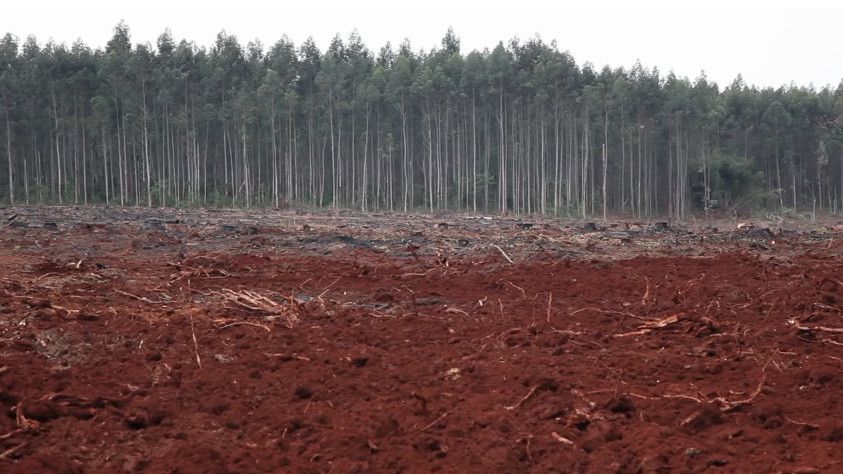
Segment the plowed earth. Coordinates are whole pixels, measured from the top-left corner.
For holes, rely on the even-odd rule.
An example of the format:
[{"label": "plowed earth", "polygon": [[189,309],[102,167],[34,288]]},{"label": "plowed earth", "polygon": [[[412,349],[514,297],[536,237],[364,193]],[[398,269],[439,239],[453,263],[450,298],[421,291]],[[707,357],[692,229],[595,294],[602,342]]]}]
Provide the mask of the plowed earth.
[{"label": "plowed earth", "polygon": [[4,209],[0,241],[0,472],[422,472],[841,472],[843,468],[843,324],[843,245],[838,227],[732,232],[687,228],[654,231],[650,225],[619,222],[585,232],[581,223],[443,216],[146,211],[97,208]]}]

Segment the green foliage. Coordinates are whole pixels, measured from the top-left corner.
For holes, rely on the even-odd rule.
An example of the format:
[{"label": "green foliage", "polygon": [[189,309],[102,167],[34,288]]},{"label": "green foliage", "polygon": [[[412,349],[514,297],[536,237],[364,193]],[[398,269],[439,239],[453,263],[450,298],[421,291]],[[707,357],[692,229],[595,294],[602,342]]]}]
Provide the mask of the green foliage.
[{"label": "green foliage", "polygon": [[489,50],[464,51],[459,37],[449,29],[438,46],[428,51],[417,51],[408,41],[370,51],[356,30],[347,38],[336,36],[324,52],[310,38],[298,46],[285,37],[266,49],[258,42],[243,43],[223,30],[208,49],[164,32],[154,44],[133,44],[128,26],[121,22],[104,48],[95,50],[78,41],[70,46],[5,35],[0,42],[0,181],[8,202],[10,184],[20,202],[26,177],[30,198],[47,203],[70,202],[84,172],[90,202],[104,202],[107,188],[110,203],[145,203],[149,191],[153,205],[271,206],[288,201],[398,209],[437,205],[453,207],[475,202],[489,212],[524,212],[544,206],[549,212],[578,215],[602,207],[602,143],[608,149],[606,207],[612,212],[631,211],[641,216],[672,212],[680,218],[692,211],[821,206],[843,208],[843,89],[792,87],[758,89],[739,78],[722,89],[702,75],[693,80],[635,64],[630,69],[578,65],[570,54],[541,39],[502,41]]},{"label": "green foliage", "polygon": [[710,176],[711,200],[708,204],[708,209],[720,209],[733,213],[741,211],[751,211],[764,207],[772,197],[769,191],[765,191],[762,187],[762,174],[750,160],[739,156],[723,154],[717,154],[713,157],[710,167]]}]

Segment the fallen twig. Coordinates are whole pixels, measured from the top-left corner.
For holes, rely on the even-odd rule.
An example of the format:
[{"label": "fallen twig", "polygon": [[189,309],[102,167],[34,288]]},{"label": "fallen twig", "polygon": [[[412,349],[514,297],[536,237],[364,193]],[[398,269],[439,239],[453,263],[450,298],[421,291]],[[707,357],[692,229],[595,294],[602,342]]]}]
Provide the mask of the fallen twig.
[{"label": "fallen twig", "polygon": [[151,300],[147,298],[139,296],[120,290],[115,290],[115,292],[135,299],[141,301],[151,304],[166,304],[171,302],[169,301],[163,301]]},{"label": "fallen twig", "polygon": [[19,428],[12,431],[1,436],[0,435],[0,440],[5,440],[17,434],[18,433],[22,432],[25,430],[23,428]]},{"label": "fallen twig", "polygon": [[29,441],[25,441],[20,444],[11,448],[8,449],[0,454],[0,460],[4,459],[17,451],[22,448],[29,444]]},{"label": "fallen twig", "polygon": [[742,405],[752,402],[761,392],[766,381],[766,371],[764,374],[756,389],[750,394],[750,396],[744,399],[735,401],[728,401],[720,397],[718,397],[711,401],[717,401],[725,404],[725,406],[721,407],[721,411],[730,411]]},{"label": "fallen twig", "polygon": [[506,253],[501,247],[495,244],[489,244],[493,247],[498,250],[501,254],[510,264],[514,264],[515,263]]},{"label": "fallen twig", "polygon": [[445,412],[439,417],[435,420],[419,430],[419,432],[423,432],[430,428],[434,426],[442,420],[449,415],[449,412]]},{"label": "fallen twig", "polygon": [[[673,399],[684,399],[693,401],[700,404],[708,403],[721,405],[720,411],[727,412],[735,409],[741,406],[752,402],[761,392],[766,381],[766,373],[765,371],[757,387],[747,398],[732,401],[728,400],[723,397],[717,397],[709,399],[705,397],[700,393],[698,397],[682,394],[669,394],[661,395],[660,398]],[[682,423],[687,423],[693,419],[693,415],[687,419]]]},{"label": "fallen twig", "polygon": [[589,310],[604,314],[610,314],[618,315],[631,318],[650,323],[652,320],[633,314],[633,313],[624,311],[606,310],[594,307],[584,307],[586,308],[581,308],[572,312],[568,313],[569,316],[572,316],[581,312],[589,311]]},{"label": "fallen twig", "polygon": [[261,328],[271,333],[271,329],[268,326],[256,323],[243,321],[237,321],[239,322],[234,322],[226,324],[217,328],[217,330],[221,330],[232,327],[242,325],[246,325]]},{"label": "fallen twig", "polygon": [[574,445],[574,442],[569,439],[562,436],[555,432],[551,432],[551,436],[557,441],[567,445]]},{"label": "fallen twig", "polygon": [[504,283],[505,282],[522,293],[524,300],[528,299],[526,293],[524,289],[516,285],[510,281],[506,279],[503,279]]},{"label": "fallen twig", "polygon": [[535,385],[537,386],[532,387],[528,393],[517,402],[513,405],[504,407],[508,410],[513,410],[519,407],[531,397],[538,389],[540,385]]},{"label": "fallen twig", "polygon": [[798,324],[796,320],[788,320],[787,322],[791,325],[800,330],[805,331],[819,331],[843,334],[843,328],[834,328],[822,326],[817,326],[811,327]]},{"label": "fallen twig", "polygon": [[265,356],[269,357],[273,357],[293,359],[309,362],[311,359],[307,357],[294,354],[272,353],[264,353]]},{"label": "fallen twig", "polygon": [[792,419],[784,415],[784,419],[794,424],[802,426],[805,426],[814,430],[819,430],[820,426],[819,425],[805,422],[800,422]]},{"label": "fallen twig", "polygon": [[193,320],[193,316],[191,313],[189,316],[191,328],[192,336],[195,352],[195,357],[198,365],[201,370],[203,368],[200,356],[199,354],[198,343],[195,332],[195,329]]},{"label": "fallen twig", "polygon": [[337,277],[335,280],[326,287],[323,290],[315,299],[320,301],[322,297],[327,293],[329,289],[339,281],[342,277]]},{"label": "fallen twig", "polygon": [[826,309],[833,311],[839,312],[843,312],[843,310],[834,306],[828,305],[823,303],[816,302],[814,305],[821,308]]},{"label": "fallen twig", "polygon": [[447,313],[456,313],[461,314],[469,317],[469,313],[465,311],[458,308],[456,308],[450,307],[445,309],[446,314]]},{"label": "fallen twig", "polygon": [[29,419],[24,415],[23,411],[23,402],[19,401],[15,408],[16,419],[16,423],[21,429],[28,430],[33,430],[37,429],[40,425],[39,421]]},{"label": "fallen twig", "polygon": [[626,337],[640,335],[648,334],[648,333],[652,332],[652,329],[644,328],[646,329],[642,329],[630,332],[618,334],[615,334],[614,337]]},{"label": "fallen twig", "polygon": [[66,312],[68,317],[72,316],[75,313],[80,313],[80,310],[74,310],[58,305],[54,304],[50,304],[51,309],[61,310]]},{"label": "fallen twig", "polygon": [[513,446],[514,447],[516,446],[523,441],[526,441],[526,452],[528,460],[532,461],[532,456],[530,450],[530,446],[532,438],[533,440],[533,436],[529,434],[528,434],[516,440],[516,441]]},{"label": "fallen twig", "polygon": [[616,334],[613,337],[624,337],[647,334],[651,332],[655,329],[661,329],[669,326],[679,321],[680,321],[680,314],[676,314],[660,320],[649,321],[641,325],[634,331],[626,333]]},{"label": "fallen twig", "polygon": [[680,394],[666,394],[661,396],[661,398],[674,399],[684,399],[693,401],[701,404],[705,402],[701,399],[690,395]]},{"label": "fallen twig", "polygon": [[646,288],[641,300],[641,306],[645,306],[650,294],[650,287],[649,280],[645,275]]},{"label": "fallen twig", "polygon": [[549,293],[548,297],[547,314],[546,320],[551,329],[555,332],[565,334],[572,335],[579,335],[582,333],[576,331],[559,329],[553,325],[551,321],[552,309],[552,293]]}]

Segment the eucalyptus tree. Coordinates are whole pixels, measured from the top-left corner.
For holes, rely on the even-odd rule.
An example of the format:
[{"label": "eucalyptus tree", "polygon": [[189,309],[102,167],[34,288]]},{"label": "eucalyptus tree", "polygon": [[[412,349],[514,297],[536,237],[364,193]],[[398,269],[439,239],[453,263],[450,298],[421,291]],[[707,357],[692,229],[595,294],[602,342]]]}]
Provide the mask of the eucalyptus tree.
[{"label": "eucalyptus tree", "polygon": [[411,92],[414,84],[414,76],[416,75],[417,61],[408,41],[403,41],[400,46],[392,67],[388,87],[388,94],[391,101],[398,110],[400,117],[401,155],[401,182],[402,194],[401,199],[403,211],[408,212],[413,198],[413,187],[414,177],[412,161],[410,153],[408,116],[410,107],[409,103],[412,98]]},{"label": "eucalyptus tree", "polygon": [[16,97],[18,81],[16,74],[18,58],[18,46],[17,39],[10,34],[6,34],[0,42],[0,111],[5,119],[6,151],[8,166],[8,195],[10,204],[15,204],[13,155],[12,146],[12,126],[11,121],[12,109],[20,100]]},{"label": "eucalyptus tree", "polygon": [[154,44],[132,44],[127,24],[119,23],[103,49],[92,49],[79,41],[69,46],[6,35],[0,42],[0,148],[5,164],[1,171],[3,202],[86,203],[156,206],[182,205],[283,206],[300,204],[409,211],[456,210],[601,216],[617,213],[685,219],[693,212],[742,212],[765,207],[843,211],[843,88],[784,87],[763,89],[746,85],[740,76],[722,90],[702,74],[693,80],[635,64],[630,68],[580,66],[554,43],[535,38],[498,43],[492,50],[463,51],[458,36],[449,29],[434,49],[415,51],[407,41],[370,51],[356,30],[345,40],[337,36],[323,53],[311,38],[298,46],[284,37],[265,51],[259,42],[244,44],[223,31],[207,49],[164,32]]},{"label": "eucalyptus tree", "polygon": [[502,213],[506,213],[509,206],[507,190],[508,183],[507,178],[507,154],[505,138],[506,121],[505,112],[505,104],[507,92],[510,85],[512,70],[512,59],[511,52],[500,42],[494,49],[489,57],[489,80],[492,92],[498,97],[497,119],[498,123],[498,146],[497,150],[498,172],[498,196],[499,208]]}]

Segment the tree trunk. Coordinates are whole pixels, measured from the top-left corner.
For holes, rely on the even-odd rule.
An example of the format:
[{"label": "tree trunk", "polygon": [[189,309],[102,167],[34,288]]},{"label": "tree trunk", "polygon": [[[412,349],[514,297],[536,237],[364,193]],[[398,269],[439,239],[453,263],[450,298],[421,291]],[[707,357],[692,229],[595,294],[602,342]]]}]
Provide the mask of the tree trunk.
[{"label": "tree trunk", "polygon": [[6,142],[8,166],[9,192],[10,205],[14,205],[15,201],[13,175],[13,163],[11,143],[11,128],[8,107],[5,112],[6,124],[6,132],[7,140]]}]

